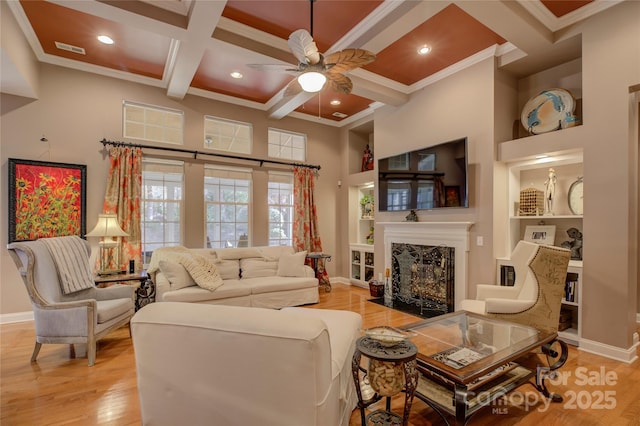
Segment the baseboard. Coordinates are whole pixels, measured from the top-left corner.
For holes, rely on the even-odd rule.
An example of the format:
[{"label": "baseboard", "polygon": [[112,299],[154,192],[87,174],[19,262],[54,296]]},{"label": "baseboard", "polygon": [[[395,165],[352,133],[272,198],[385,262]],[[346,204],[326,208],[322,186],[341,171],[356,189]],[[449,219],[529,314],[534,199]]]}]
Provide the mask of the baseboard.
[{"label": "baseboard", "polygon": [[627,349],[620,348],[583,338],[580,339],[580,343],[579,350],[591,353],[630,364],[638,359],[637,352],[639,345],[638,333],[634,333],[633,338],[633,343],[631,347]]},{"label": "baseboard", "polygon": [[5,324],[32,321],[34,320],[33,311],[24,312],[4,314],[0,314],[0,324]]}]

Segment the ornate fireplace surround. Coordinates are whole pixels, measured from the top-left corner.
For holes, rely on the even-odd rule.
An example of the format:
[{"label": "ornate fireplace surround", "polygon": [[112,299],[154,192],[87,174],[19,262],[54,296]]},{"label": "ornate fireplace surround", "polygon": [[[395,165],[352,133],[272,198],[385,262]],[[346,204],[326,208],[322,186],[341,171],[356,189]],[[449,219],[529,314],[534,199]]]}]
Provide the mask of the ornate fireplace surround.
[{"label": "ornate fireplace surround", "polygon": [[446,246],[448,252],[453,256],[454,271],[452,272],[454,283],[453,290],[454,310],[459,310],[461,300],[466,298],[467,290],[467,272],[469,244],[469,230],[474,222],[379,222],[375,224],[384,228],[385,268],[391,268],[391,283],[400,283],[400,277],[392,275],[398,273],[398,268],[392,268],[392,257],[395,249],[397,257],[399,247],[410,246],[415,246],[424,253],[431,253],[434,247],[436,251]]}]

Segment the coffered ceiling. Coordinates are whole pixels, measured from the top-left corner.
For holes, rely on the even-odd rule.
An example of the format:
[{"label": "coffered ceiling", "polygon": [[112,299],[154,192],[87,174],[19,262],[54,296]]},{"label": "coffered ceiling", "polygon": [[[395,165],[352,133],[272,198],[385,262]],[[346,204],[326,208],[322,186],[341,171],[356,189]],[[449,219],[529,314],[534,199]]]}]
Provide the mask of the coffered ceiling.
[{"label": "coffered ceiling", "polygon": [[[430,1],[400,0],[316,0],[313,5],[313,37],[321,53],[331,53],[347,48],[360,48],[372,51],[378,56],[373,63],[347,74],[354,84],[352,94],[344,95],[325,88],[318,94],[301,93],[293,97],[284,97],[284,88],[296,76],[286,72],[252,68],[248,64],[298,65],[287,44],[289,34],[299,28],[310,30],[310,0],[154,0],[138,1],[116,0],[8,0],[8,4],[39,61],[137,82],[163,88],[168,96],[179,99],[191,94],[261,109],[273,119],[291,115],[341,126],[368,114],[379,105],[402,105],[412,93],[439,79],[488,57],[498,57],[500,65],[517,74],[522,64],[527,62],[527,69],[553,61],[562,49],[564,57],[579,56],[580,42],[563,40],[559,34],[568,27],[619,2],[597,0],[575,1],[544,0]],[[97,35],[107,35],[115,41],[110,46],[97,41]],[[432,50],[421,56],[417,49],[426,45]],[[232,72],[240,73],[243,78],[232,78]]]}]

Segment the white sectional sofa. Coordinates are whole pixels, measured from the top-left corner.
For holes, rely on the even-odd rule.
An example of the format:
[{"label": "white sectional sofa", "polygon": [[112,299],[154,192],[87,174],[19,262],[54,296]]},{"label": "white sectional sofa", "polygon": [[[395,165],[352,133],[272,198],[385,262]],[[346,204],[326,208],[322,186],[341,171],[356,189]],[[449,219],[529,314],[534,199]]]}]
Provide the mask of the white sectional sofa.
[{"label": "white sectional sofa", "polygon": [[[147,270],[156,286],[156,302],[186,302],[206,304],[219,304],[239,306],[273,308],[278,309],[283,307],[317,303],[319,299],[318,288],[318,281],[311,267],[304,265],[305,252],[295,253],[291,246],[263,246],[261,247],[214,249],[187,249],[183,247],[168,247],[155,250]],[[214,273],[220,274],[223,283],[213,290],[198,285],[184,266],[184,256],[190,257],[194,256],[202,262],[211,262],[215,267]]]},{"label": "white sectional sofa", "polygon": [[362,323],[361,316],[355,312],[294,307],[280,310],[167,302],[147,305],[135,314],[131,322],[142,423],[148,425],[298,426],[348,426],[351,413],[358,402],[351,369],[352,356]]}]

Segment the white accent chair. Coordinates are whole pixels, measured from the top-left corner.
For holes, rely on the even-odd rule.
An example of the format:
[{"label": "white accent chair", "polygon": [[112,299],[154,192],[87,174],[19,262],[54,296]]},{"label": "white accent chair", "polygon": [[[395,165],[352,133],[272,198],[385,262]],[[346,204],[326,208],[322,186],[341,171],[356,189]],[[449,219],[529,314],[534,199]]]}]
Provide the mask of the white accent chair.
[{"label": "white accent chair", "polygon": [[461,309],[531,326],[544,330],[557,331],[562,300],[563,296],[570,253],[567,249],[551,246],[540,245],[524,241],[519,241],[512,254],[511,258],[515,271],[515,281],[514,286],[505,286],[480,284],[476,286],[477,295],[476,300],[462,300]]},{"label": "white accent chair", "polygon": [[[7,247],[25,285],[32,304],[36,333],[36,342],[30,362],[35,362],[42,344],[71,344],[72,355],[75,356],[74,344],[86,344],[88,365],[93,366],[95,362],[97,341],[112,331],[127,324],[135,312],[134,296],[135,288],[131,286],[114,286],[107,288],[91,288],[68,294],[63,294],[56,265],[45,243],[36,240],[10,243]],[[89,257],[90,246],[85,241]]]},{"label": "white accent chair", "polygon": [[252,307],[195,304],[182,302],[166,302],[147,305],[136,313],[131,322],[142,420],[143,425],[217,425],[306,426],[323,425],[330,426],[347,425],[357,401],[351,370],[352,357],[361,325],[361,315],[352,312],[304,308],[285,308],[280,310]]}]

